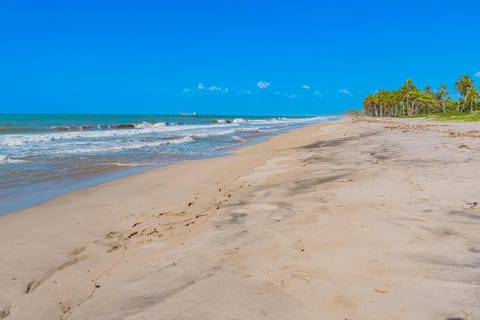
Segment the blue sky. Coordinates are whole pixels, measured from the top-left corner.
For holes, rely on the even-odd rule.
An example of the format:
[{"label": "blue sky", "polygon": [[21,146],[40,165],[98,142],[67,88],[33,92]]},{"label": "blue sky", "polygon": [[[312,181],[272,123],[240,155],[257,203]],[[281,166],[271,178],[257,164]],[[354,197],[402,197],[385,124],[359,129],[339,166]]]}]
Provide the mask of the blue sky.
[{"label": "blue sky", "polygon": [[380,88],[393,89],[409,77],[421,88],[427,84],[437,87],[445,81],[453,92],[454,81],[465,72],[474,76],[480,70],[480,28],[478,24],[480,5],[477,1],[353,1],[305,1],[180,1],[18,1],[0,1],[0,112],[133,113],[168,113],[187,112],[229,114],[329,114],[360,107],[363,97]]}]

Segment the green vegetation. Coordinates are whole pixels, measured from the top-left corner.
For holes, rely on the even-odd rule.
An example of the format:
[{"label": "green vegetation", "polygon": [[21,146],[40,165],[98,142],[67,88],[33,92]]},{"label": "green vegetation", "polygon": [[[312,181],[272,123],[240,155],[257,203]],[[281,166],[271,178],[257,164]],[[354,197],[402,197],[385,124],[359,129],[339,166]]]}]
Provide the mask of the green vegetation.
[{"label": "green vegetation", "polygon": [[480,121],[480,110],[476,110],[476,111],[465,113],[467,112],[448,112],[444,113],[426,114],[419,114],[414,116],[410,116],[408,117],[428,118],[433,120],[442,121],[458,121],[467,122]]},{"label": "green vegetation", "polygon": [[363,112],[358,110],[351,109],[346,111],[345,110],[345,115],[355,116],[359,116],[363,115]]},{"label": "green vegetation", "polygon": [[451,99],[447,85],[442,84],[438,90],[434,90],[431,86],[427,85],[424,90],[419,90],[409,78],[400,89],[392,91],[380,90],[376,93],[366,97],[363,102],[363,110],[365,115],[376,117],[427,117],[438,120],[473,121],[480,121],[480,113],[479,94],[475,86],[473,79],[468,75],[463,75],[455,84],[455,88],[461,97],[457,100]]}]

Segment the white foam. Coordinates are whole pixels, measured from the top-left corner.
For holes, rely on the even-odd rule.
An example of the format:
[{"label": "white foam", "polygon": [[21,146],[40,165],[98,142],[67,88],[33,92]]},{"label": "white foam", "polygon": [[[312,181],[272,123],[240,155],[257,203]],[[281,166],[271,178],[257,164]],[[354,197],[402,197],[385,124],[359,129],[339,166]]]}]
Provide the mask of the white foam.
[{"label": "white foam", "polygon": [[118,144],[114,145],[108,144],[98,144],[94,146],[86,147],[74,148],[59,150],[51,150],[45,154],[81,154],[104,153],[111,153],[129,150],[157,147],[162,145],[181,144],[193,142],[195,140],[191,137],[187,136],[181,138],[175,139],[163,140],[151,142],[139,142],[135,143],[127,142],[123,144]]},{"label": "white foam", "polygon": [[234,140],[242,142],[244,142],[247,140],[243,138],[238,136],[233,135],[231,138]]},{"label": "white foam", "polygon": [[247,120],[240,118],[236,118],[238,119],[234,119],[232,122],[232,124],[237,124],[246,123],[247,121]]},{"label": "white foam", "polygon": [[136,124],[135,123],[135,128],[140,129],[145,128],[152,127],[154,124],[147,122],[144,121]]},{"label": "white foam", "polygon": [[120,137],[132,137],[141,135],[162,134],[171,134],[179,132],[192,132],[208,130],[214,132],[215,129],[224,129],[234,126],[238,127],[242,126],[252,126],[256,124],[268,125],[289,124],[302,124],[313,123],[323,121],[330,120],[334,117],[316,117],[312,118],[289,118],[285,120],[272,119],[268,120],[256,120],[234,119],[231,124],[223,123],[200,125],[167,125],[164,123],[158,123],[151,125],[144,123],[139,123],[135,129],[116,129],[88,131],[77,131],[57,132],[42,134],[12,134],[0,136],[0,145],[7,146],[23,146],[29,144],[36,144],[47,143],[52,141],[67,140],[98,139],[102,139]]},{"label": "white foam", "polygon": [[168,125],[161,123],[146,127],[126,130],[124,129],[119,129],[91,131],[58,132],[43,134],[27,134],[23,135],[19,134],[5,135],[0,136],[0,145],[11,146],[20,146],[31,143],[43,143],[52,141],[65,140],[96,139],[120,137],[128,137],[142,135],[149,135],[157,133],[165,133],[165,134],[183,131],[192,131],[206,129],[224,128],[229,124],[199,125],[184,125],[186,126]]},{"label": "white foam", "polygon": [[112,162],[107,162],[103,164],[110,165],[112,165],[120,167],[133,167],[148,166],[157,165],[157,163],[150,162],[148,163],[138,163],[134,162],[130,163]]},{"label": "white foam", "polygon": [[7,156],[3,155],[0,155],[0,164],[5,164],[22,163],[27,162],[26,160],[16,159],[12,159]]},{"label": "white foam", "polygon": [[[163,145],[188,143],[196,139],[201,139],[216,136],[235,135],[242,132],[274,132],[287,129],[292,125],[299,125],[320,122],[332,119],[336,117],[314,117],[310,118],[289,118],[246,120],[239,118],[232,121],[236,123],[219,123],[196,125],[168,125],[162,122],[152,124],[146,122],[138,123],[136,128],[128,129],[117,129],[82,131],[68,131],[43,133],[13,134],[0,135],[0,153],[7,154],[14,159],[1,156],[0,163],[11,163],[24,161],[15,159],[30,156],[57,154],[73,154],[118,152],[123,150],[149,148],[153,148]],[[231,138],[240,141],[237,136]]]}]

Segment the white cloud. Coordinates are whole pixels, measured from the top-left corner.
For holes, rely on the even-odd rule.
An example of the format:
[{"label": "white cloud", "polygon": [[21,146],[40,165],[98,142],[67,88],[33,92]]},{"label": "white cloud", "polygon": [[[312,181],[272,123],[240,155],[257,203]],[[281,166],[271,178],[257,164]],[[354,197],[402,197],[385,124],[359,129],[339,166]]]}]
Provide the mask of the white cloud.
[{"label": "white cloud", "polygon": [[315,90],[314,93],[314,95],[320,98],[323,98],[323,94],[318,90]]},{"label": "white cloud", "polygon": [[211,86],[207,88],[209,89],[207,90],[212,91],[222,91],[222,88],[217,86]]},{"label": "white cloud", "polygon": [[192,90],[189,88],[184,88],[182,92],[182,94],[187,94],[191,92]]},{"label": "white cloud", "polygon": [[206,87],[203,83],[199,83],[197,86],[197,89],[200,90],[205,90],[213,92],[219,92],[228,93],[229,91],[229,89],[213,85],[208,87]]},{"label": "white cloud", "polygon": [[211,86],[206,90],[214,92],[220,92],[227,93],[229,92],[229,88],[224,88],[217,86]]},{"label": "white cloud", "polygon": [[475,77],[480,78],[480,71],[479,71],[475,73]]},{"label": "white cloud", "polygon": [[302,84],[302,89],[309,90],[311,89],[310,85],[306,84],[304,84],[303,86]]},{"label": "white cloud", "polygon": [[248,90],[240,90],[240,94],[251,95],[252,93],[252,91]]},{"label": "white cloud", "polygon": [[264,89],[269,87],[270,85],[270,83],[265,81],[258,81],[257,83],[257,87],[261,89]]},{"label": "white cloud", "polygon": [[340,89],[338,92],[341,94],[351,96],[352,94],[348,89],[342,88],[344,89]]}]

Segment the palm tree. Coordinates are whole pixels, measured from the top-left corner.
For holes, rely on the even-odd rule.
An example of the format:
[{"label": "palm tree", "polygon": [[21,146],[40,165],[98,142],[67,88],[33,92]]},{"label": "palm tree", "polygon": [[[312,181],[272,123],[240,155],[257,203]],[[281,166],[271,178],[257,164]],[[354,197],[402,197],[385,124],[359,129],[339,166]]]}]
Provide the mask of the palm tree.
[{"label": "palm tree", "polygon": [[[449,91],[446,84],[442,84],[438,91],[434,91],[431,86],[427,85],[424,90],[419,90],[409,78],[404,83],[400,89],[390,91],[382,89],[366,97],[363,102],[364,113],[369,116],[376,117],[382,117],[411,116],[425,113],[429,114],[431,113],[446,112],[447,105],[451,109],[452,101],[449,96]],[[462,97],[459,101],[459,112],[463,111],[468,104],[471,113],[478,105],[480,93],[474,86],[474,82],[470,76],[464,75],[456,82],[455,87]],[[460,100],[462,100],[462,106],[460,110]]]},{"label": "palm tree", "polygon": [[405,92],[407,92],[415,90],[416,88],[412,80],[411,79],[407,79],[402,86],[401,90]]},{"label": "palm tree", "polygon": [[411,109],[410,97],[409,97],[411,92],[417,90],[412,80],[411,79],[407,79],[402,86],[400,90],[402,92],[403,98],[403,102],[407,109],[406,112],[407,115],[410,115]]},{"label": "palm tree", "polygon": [[424,92],[428,94],[434,95],[434,93],[432,87],[430,85],[426,85],[424,89]]},{"label": "palm tree", "polygon": [[458,112],[461,112],[465,106],[466,101],[465,100],[466,95],[469,88],[473,87],[473,81],[471,77],[467,74],[465,74],[455,83],[455,87],[456,89],[464,99],[465,102],[461,110],[459,104]]},{"label": "palm tree", "polygon": [[442,84],[440,87],[440,88],[436,93],[436,95],[435,95],[438,101],[442,104],[444,114],[446,111],[446,100],[448,100],[449,99],[448,94],[449,96],[449,92],[446,84]]},{"label": "palm tree", "polygon": [[385,90],[381,89],[378,93],[377,95],[380,108],[380,117],[383,117],[387,110],[389,103],[389,92]]},{"label": "palm tree", "polygon": [[394,116],[398,116],[399,110],[402,100],[402,94],[400,90],[396,90],[390,93],[394,104]]},{"label": "palm tree", "polygon": [[363,104],[364,111],[367,116],[377,116],[376,108],[375,103],[376,98],[376,94],[371,94],[364,99]]},{"label": "palm tree", "polygon": [[468,88],[466,93],[465,96],[465,103],[468,103],[469,101],[470,107],[470,112],[473,112],[473,107],[476,101],[478,100],[479,96],[479,95],[475,87],[474,88],[473,86]]}]

